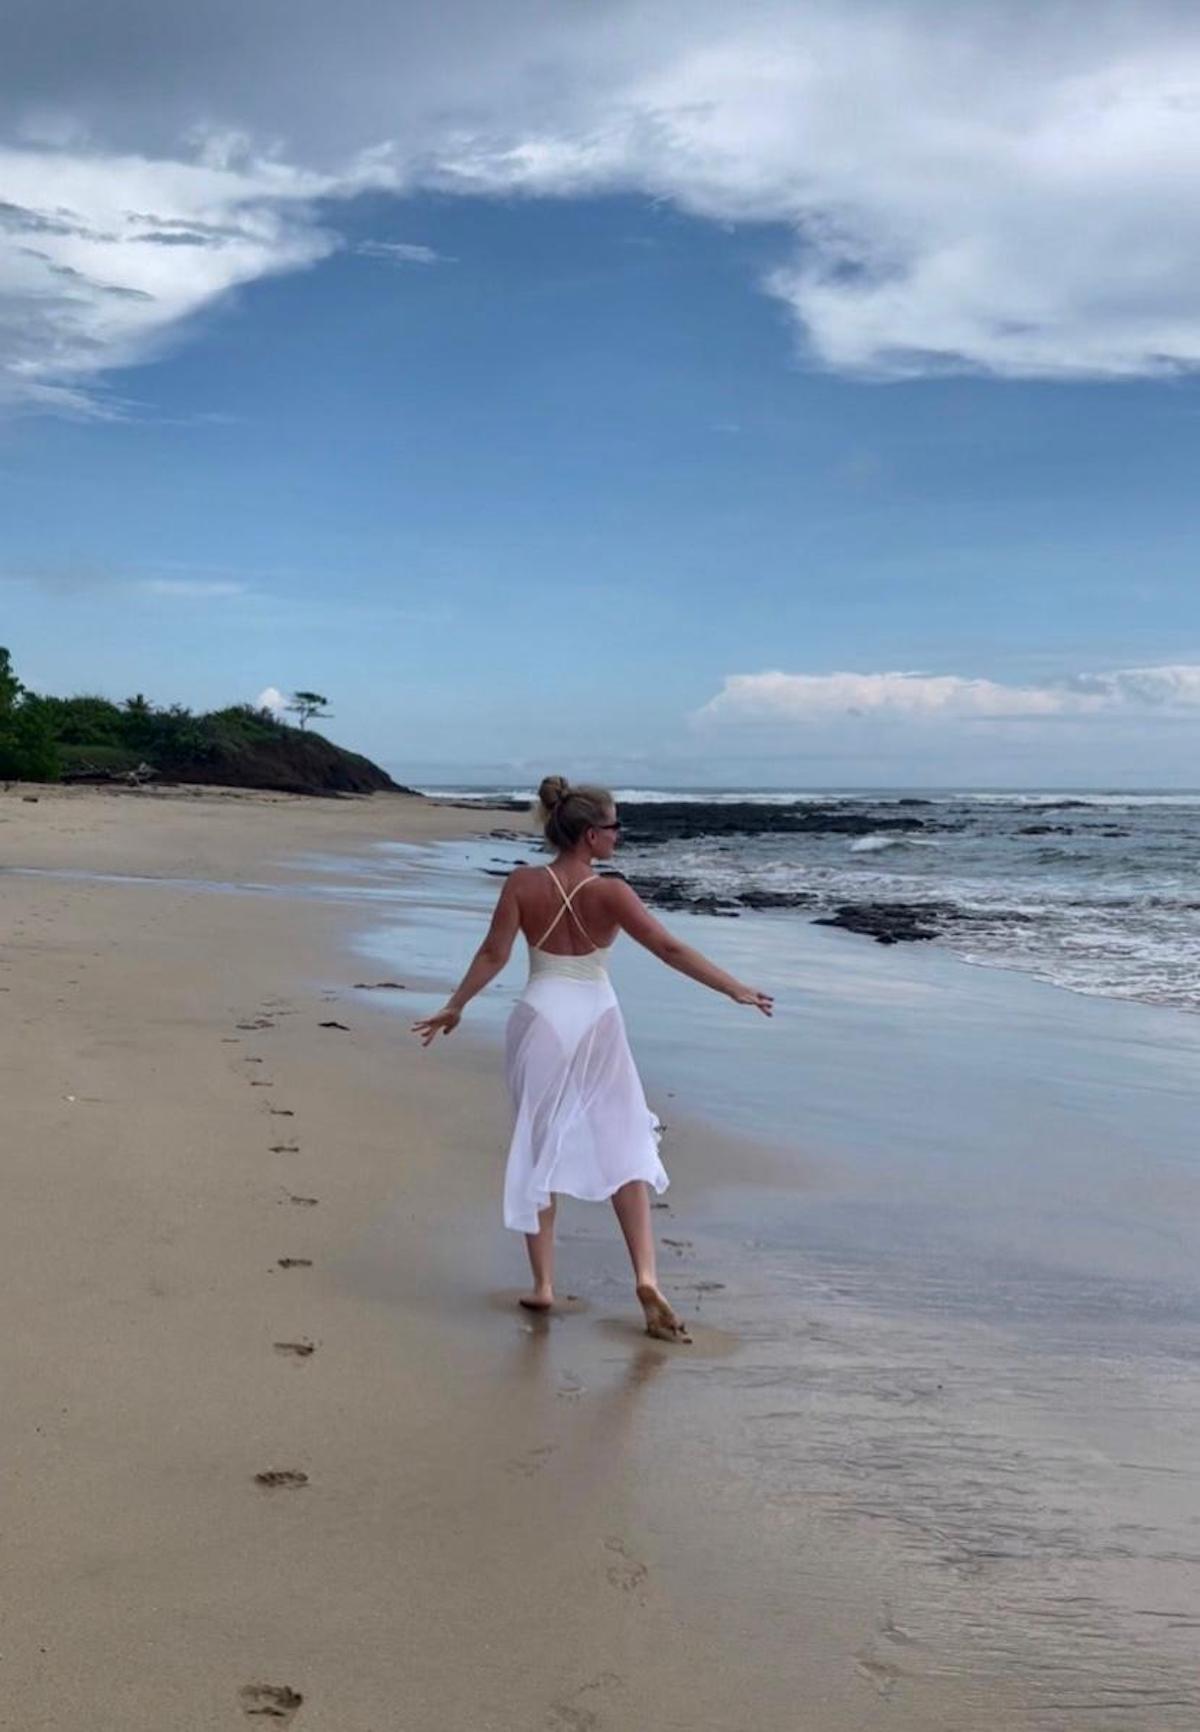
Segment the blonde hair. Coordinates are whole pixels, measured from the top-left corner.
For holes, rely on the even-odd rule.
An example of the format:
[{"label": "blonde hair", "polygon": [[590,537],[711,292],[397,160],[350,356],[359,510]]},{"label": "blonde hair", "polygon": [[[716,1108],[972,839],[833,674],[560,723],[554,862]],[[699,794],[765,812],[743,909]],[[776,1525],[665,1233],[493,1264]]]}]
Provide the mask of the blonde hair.
[{"label": "blonde hair", "polygon": [[548,844],[564,850],[574,847],[589,828],[603,824],[614,805],[612,794],[608,790],[590,785],[572,785],[562,776],[547,776],[541,781],[534,809]]}]

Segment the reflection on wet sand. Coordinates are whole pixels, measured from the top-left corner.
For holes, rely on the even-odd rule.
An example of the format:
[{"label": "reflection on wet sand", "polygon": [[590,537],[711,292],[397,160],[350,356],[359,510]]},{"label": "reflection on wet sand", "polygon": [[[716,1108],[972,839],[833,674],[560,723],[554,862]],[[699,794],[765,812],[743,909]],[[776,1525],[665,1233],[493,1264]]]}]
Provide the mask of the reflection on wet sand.
[{"label": "reflection on wet sand", "polygon": [[1151,1357],[1061,1340],[1032,1342],[1000,1321],[963,1320],[944,1306],[878,1308],[877,1270],[816,1258],[804,1269],[763,1252],[739,1311],[747,1348],[733,1363],[708,1367],[746,1421],[732,1448],[738,1470],[780,1512],[801,1508],[860,1555],[899,1560],[902,1587],[885,1605],[881,1626],[862,1664],[888,1695],[916,1675],[1021,1683],[1023,1726],[1135,1727],[1157,1732],[1199,1724],[1200,1473],[1193,1447],[1200,1430],[1200,1396],[1189,1353]]}]

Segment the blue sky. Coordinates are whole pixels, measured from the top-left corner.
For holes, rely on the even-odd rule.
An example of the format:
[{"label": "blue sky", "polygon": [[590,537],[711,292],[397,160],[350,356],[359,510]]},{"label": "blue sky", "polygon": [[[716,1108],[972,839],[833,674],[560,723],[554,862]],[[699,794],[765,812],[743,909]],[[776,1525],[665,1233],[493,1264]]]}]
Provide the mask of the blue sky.
[{"label": "blue sky", "polygon": [[[6,304],[36,308],[19,343],[0,333],[0,634],[30,686],[212,705],[308,685],[331,695],[330,733],[415,781],[528,780],[551,768],[629,783],[1194,785],[1200,731],[1200,590],[1195,577],[1194,482],[1200,426],[1184,243],[1147,250],[1144,205],[1127,186],[1145,151],[1097,167],[1083,126],[1073,199],[1058,207],[1059,158],[1040,189],[1029,151],[1047,120],[1010,122],[1027,184],[1016,234],[1009,189],[979,170],[996,208],[964,216],[962,179],[877,194],[899,149],[929,161],[923,142],[880,140],[858,186],[808,190],[801,214],[789,189],[837,140],[758,134],[756,90],[790,71],[777,30],[769,75],[714,26],[703,171],[686,136],[613,143],[583,100],[531,116],[527,87],[468,93],[490,120],[449,169],[426,165],[442,112],[406,148],[427,166],[401,175],[350,121],[367,62],[335,72],[345,89],[316,125],[284,78],[271,95],[272,150],[185,133],[188,97],[111,109],[80,66],[9,145],[23,216],[9,225]],[[1166,7],[1134,55],[1127,33],[1098,49],[1130,105],[1169,117],[1148,155],[1195,150],[1195,120],[1181,138],[1169,85],[1193,39]],[[780,16],[809,25],[840,80],[884,22],[907,85],[949,78],[895,38],[895,9],[795,4]],[[694,72],[695,48],[632,26],[606,101],[625,115],[631,76],[667,83]],[[551,36],[537,7],[523,8],[531,46],[571,71],[580,45]],[[1063,80],[1044,95],[1078,101],[1078,50],[1061,45]],[[211,78],[231,109],[241,100],[217,38]],[[810,71],[782,109],[830,107]],[[57,302],[27,276],[33,254],[65,289]],[[1075,279],[1072,249],[1091,247],[1093,276]],[[909,246],[907,276],[880,259]],[[1119,241],[1144,248],[1128,272]],[[163,60],[197,47],[166,41]]]}]

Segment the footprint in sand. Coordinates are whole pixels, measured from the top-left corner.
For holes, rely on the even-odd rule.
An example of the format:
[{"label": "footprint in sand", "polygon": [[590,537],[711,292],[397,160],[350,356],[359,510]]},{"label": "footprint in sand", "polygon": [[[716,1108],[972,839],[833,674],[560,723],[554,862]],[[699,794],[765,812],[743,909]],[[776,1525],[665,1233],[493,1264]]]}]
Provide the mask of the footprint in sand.
[{"label": "footprint in sand", "polygon": [[271,1116],[277,1116],[294,1117],[295,1115],[292,1109],[269,1108],[268,1111]]},{"label": "footprint in sand", "polygon": [[238,1694],[243,1713],[249,1717],[260,1716],[275,1720],[284,1725],[289,1724],[302,1704],[303,1695],[288,1686],[253,1684],[243,1687]]},{"label": "footprint in sand", "polygon": [[560,1376],[559,1387],[556,1392],[556,1397],[562,1400],[577,1401],[585,1391],[586,1386],[574,1373],[565,1372]]},{"label": "footprint in sand", "polygon": [[507,1463],[508,1471],[530,1477],[546,1466],[549,1458],[555,1452],[556,1446],[551,1444],[532,1448]]},{"label": "footprint in sand", "polygon": [[890,1661],[878,1659],[868,1651],[863,1651],[854,1657],[856,1669],[868,1679],[883,1698],[888,1698],[903,1675],[902,1669]]},{"label": "footprint in sand", "polygon": [[278,1259],[278,1266],[285,1269],[313,1266],[313,1260],[309,1258],[285,1256]]},{"label": "footprint in sand", "polygon": [[548,1732],[593,1732],[601,1725],[597,1713],[591,1709],[572,1702],[563,1701],[551,1704],[545,1724]]},{"label": "footprint in sand", "polygon": [[273,1343],[274,1350],[282,1355],[303,1358],[311,1357],[316,1350],[313,1342],[305,1340],[291,1342],[282,1342],[278,1341]]},{"label": "footprint in sand", "polygon": [[317,1206],[319,1202],[319,1198],[292,1194],[288,1194],[285,1198],[280,1200],[299,1206]]},{"label": "footprint in sand", "polygon": [[676,1254],[681,1256],[684,1251],[692,1248],[692,1242],[687,1240],[671,1238],[664,1236],[661,1241],[662,1244],[674,1250]]},{"label": "footprint in sand", "polygon": [[890,1606],[885,1603],[878,1624],[878,1631],[881,1637],[898,1646],[912,1646],[916,1644],[917,1638],[895,1622],[894,1614]]},{"label": "footprint in sand", "polygon": [[309,1482],[309,1476],[302,1470],[264,1470],[258,1473],[254,1477],[257,1484],[267,1489],[294,1489],[306,1486]]},{"label": "footprint in sand", "polygon": [[592,1732],[602,1724],[600,1710],[586,1705],[582,1699],[621,1685],[623,1680],[617,1673],[605,1672],[584,1684],[574,1691],[550,1704],[545,1722],[546,1732]]},{"label": "footprint in sand", "polygon": [[299,1152],[300,1146],[298,1143],[294,1142],[283,1142],[268,1146],[271,1153],[294,1153]]},{"label": "footprint in sand", "polygon": [[[874,1641],[863,1647],[854,1657],[857,1670],[870,1681],[883,1698],[889,1697],[897,1685],[906,1675],[902,1667],[891,1659],[881,1656]],[[914,1646],[916,1638],[896,1622],[891,1607],[885,1603],[876,1625],[877,1636],[882,1642],[901,1648]]]},{"label": "footprint in sand", "polygon": [[632,1592],[640,1588],[647,1580],[648,1570],[646,1565],[632,1556],[619,1538],[609,1537],[604,1542],[606,1551],[612,1554],[614,1561],[606,1567],[607,1578],[611,1584],[625,1592]]},{"label": "footprint in sand", "polygon": [[250,1086],[254,1088],[269,1088],[273,1086],[273,1082],[266,1080],[251,1080]]}]

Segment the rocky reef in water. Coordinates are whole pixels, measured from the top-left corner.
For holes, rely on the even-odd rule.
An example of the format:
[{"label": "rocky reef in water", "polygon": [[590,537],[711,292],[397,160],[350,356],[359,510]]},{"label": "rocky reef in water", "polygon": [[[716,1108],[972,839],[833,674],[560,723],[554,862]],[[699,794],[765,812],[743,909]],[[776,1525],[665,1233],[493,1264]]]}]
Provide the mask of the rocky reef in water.
[{"label": "rocky reef in water", "polygon": [[810,802],[776,803],[749,801],[698,801],[620,802],[623,840],[632,846],[651,847],[677,841],[745,835],[829,834],[855,836],[886,832],[913,832],[939,827],[909,813],[893,815],[852,809],[843,804],[816,805]]},{"label": "rocky reef in water", "polygon": [[[790,802],[693,800],[643,802],[622,800],[619,805],[624,843],[639,847],[654,847],[676,841],[754,835],[824,834],[854,836],[888,832],[908,832],[957,828],[956,822],[912,816],[908,808],[932,803],[908,798],[887,803],[905,812],[864,811],[859,803],[842,802],[819,805],[809,801]],[[463,799],[445,803],[472,809],[529,812],[529,801],[510,799]]]},{"label": "rocky reef in water", "polygon": [[949,926],[985,919],[993,921],[999,918],[1013,924],[1028,924],[1031,916],[1011,910],[992,910],[987,915],[962,909],[949,901],[930,900],[916,903],[880,901],[838,905],[832,913],[815,918],[813,924],[835,927],[870,937],[884,945],[933,940]]},{"label": "rocky reef in water", "polygon": [[[930,807],[933,802],[907,797],[877,804],[845,801],[837,803],[741,801],[623,801],[620,805],[624,842],[643,851],[675,842],[768,835],[826,835],[853,836],[958,829],[962,821],[953,817],[913,816],[912,807]],[[718,891],[698,883],[682,873],[659,873],[636,868],[621,873],[647,904],[660,909],[734,919],[745,911],[814,910],[813,923],[857,933],[885,945],[933,940],[949,928],[982,919],[1027,923],[1030,916],[1014,911],[991,910],[986,916],[941,899],[911,902],[875,900],[829,906],[814,891],[768,889],[746,885]],[[1070,833],[1069,825],[1029,825],[1025,834]],[[516,832],[495,830],[496,839],[527,840]],[[528,810],[525,802],[503,802],[504,810]]]}]

